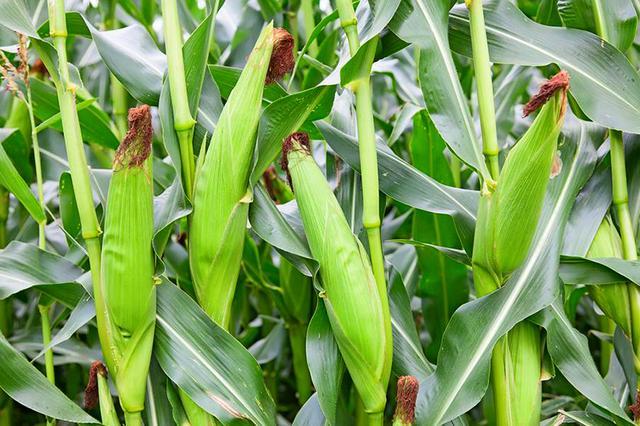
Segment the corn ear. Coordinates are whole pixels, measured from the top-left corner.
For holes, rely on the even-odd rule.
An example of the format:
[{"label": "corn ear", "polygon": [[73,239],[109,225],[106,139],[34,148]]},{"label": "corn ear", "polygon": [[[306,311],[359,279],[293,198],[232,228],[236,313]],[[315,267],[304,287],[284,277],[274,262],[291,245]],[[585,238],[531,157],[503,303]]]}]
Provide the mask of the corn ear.
[{"label": "corn ear", "polygon": [[228,328],[232,300],[241,263],[249,203],[251,199],[248,181],[254,153],[256,133],[261,113],[262,96],[265,83],[275,77],[268,72],[273,68],[281,72],[279,67],[270,63],[273,54],[281,54],[292,38],[285,30],[274,29],[270,23],[261,33],[249,57],[248,61],[221,114],[210,145],[198,170],[194,189],[192,222],[190,228],[189,257],[191,270],[199,303],[211,318],[223,327]]},{"label": "corn ear", "polygon": [[[589,291],[592,297],[600,309],[619,326],[620,326],[628,336],[631,328],[630,307],[627,283],[622,282],[598,286],[593,286],[589,287]],[[601,224],[596,234],[588,252],[586,257],[595,258],[622,258],[622,243],[619,234],[612,222],[610,217],[606,217]]]},{"label": "corn ear", "polygon": [[477,238],[474,248],[474,268],[497,277],[499,282],[521,265],[527,255],[538,224],[557,149],[557,142],[564,120],[569,79],[568,74],[562,71],[542,86],[540,91],[525,108],[525,113],[529,113],[544,104],[532,125],[509,153],[497,182],[495,190],[485,183],[478,219],[479,231],[475,233]]},{"label": "corn ear", "polygon": [[113,360],[108,367],[114,379],[125,414],[138,414],[144,409],[146,382],[153,342],[155,324],[156,294],[153,277],[154,267],[152,248],[153,226],[153,204],[151,146],[152,131],[149,107],[145,105],[129,110],[129,131],[116,153],[107,204],[102,257],[102,277],[110,327],[114,337]]},{"label": "corn ear", "polygon": [[320,295],[325,304],[335,337],[350,375],[368,413],[379,413],[384,409],[386,398],[386,380],[383,376],[387,349],[391,339],[390,318],[386,317],[376,283],[367,254],[361,243],[353,234],[335,197],[324,176],[310,154],[306,135],[294,134],[285,141],[283,164],[288,170],[310,248],[314,257],[319,263],[323,289]]}]

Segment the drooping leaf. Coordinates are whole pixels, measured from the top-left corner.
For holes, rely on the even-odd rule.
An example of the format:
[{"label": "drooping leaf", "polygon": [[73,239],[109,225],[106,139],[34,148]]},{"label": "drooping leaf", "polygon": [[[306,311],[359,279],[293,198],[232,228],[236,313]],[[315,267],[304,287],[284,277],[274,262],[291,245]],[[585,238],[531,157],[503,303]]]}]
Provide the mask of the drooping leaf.
[{"label": "drooping leaf", "polygon": [[99,422],[87,414],[57,388],[21,354],[13,348],[2,334],[0,334],[0,356],[3,361],[3,366],[0,370],[0,388],[12,398],[21,404],[35,411],[50,417],[76,423],[85,423],[98,424]]},{"label": "drooping leaf", "polygon": [[419,50],[418,70],[420,82],[429,113],[436,127],[453,152],[463,161],[479,172],[484,177],[490,176],[484,161],[481,144],[477,137],[467,99],[463,91],[449,46],[449,37],[447,32],[449,19],[448,14],[451,2],[447,0],[403,0],[390,24],[390,28],[404,41],[414,44]]},{"label": "drooping leaf", "polygon": [[234,338],[223,329],[216,325],[189,296],[173,284],[166,282],[158,287],[157,296],[157,317],[154,353],[165,374],[185,392],[193,401],[224,423],[245,419],[261,425],[275,425],[275,406],[265,386],[260,368],[249,352]]}]

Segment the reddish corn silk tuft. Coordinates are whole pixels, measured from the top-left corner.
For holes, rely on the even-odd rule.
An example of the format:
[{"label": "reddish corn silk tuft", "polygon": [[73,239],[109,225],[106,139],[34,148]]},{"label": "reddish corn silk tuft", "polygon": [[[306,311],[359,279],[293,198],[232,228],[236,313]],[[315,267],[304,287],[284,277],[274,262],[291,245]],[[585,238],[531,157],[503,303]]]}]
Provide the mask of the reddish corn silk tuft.
[{"label": "reddish corn silk tuft", "polygon": [[637,392],[635,403],[631,405],[628,407],[633,416],[634,420],[634,421],[638,421],[640,418],[640,394],[638,393]]},{"label": "reddish corn silk tuft", "polygon": [[419,388],[419,381],[413,376],[402,376],[398,378],[397,387],[397,404],[394,416],[394,418],[405,424],[413,424],[415,417],[415,408],[417,396]]},{"label": "reddish corn silk tuft", "polygon": [[114,164],[116,169],[127,167],[142,166],[144,162],[149,156],[151,152],[153,130],[150,109],[149,105],[143,105],[129,109],[128,117],[129,125],[129,129],[118,149],[115,156]]},{"label": "reddish corn silk tuft", "polygon": [[301,149],[309,155],[311,152],[310,143],[308,134],[304,132],[295,132],[288,136],[284,141],[282,146],[281,169],[286,172],[288,184],[293,190],[293,185],[288,167],[289,164],[288,159],[288,154],[293,150],[297,150]]},{"label": "reddish corn silk tuft", "polygon": [[278,178],[276,171],[274,166],[270,166],[263,174],[263,180],[266,189],[269,195],[273,201],[277,201],[276,190],[275,192],[274,183]]},{"label": "reddish corn silk tuft", "polygon": [[526,117],[541,107],[559,90],[563,90],[564,97],[568,89],[570,77],[568,73],[563,70],[558,73],[541,85],[538,93],[533,96],[525,106],[523,110],[523,117]]},{"label": "reddish corn silk tuft", "polygon": [[98,380],[97,375],[99,374],[107,377],[107,370],[104,364],[100,361],[94,361],[91,365],[89,373],[89,380],[84,392],[84,406],[88,409],[92,409],[96,407],[98,403]]},{"label": "reddish corn silk tuft", "polygon": [[274,28],[273,33],[273,48],[267,73],[265,81],[266,84],[270,84],[281,79],[286,74],[292,71],[295,63],[294,54],[293,56],[294,41],[293,37],[287,30],[280,28]]}]

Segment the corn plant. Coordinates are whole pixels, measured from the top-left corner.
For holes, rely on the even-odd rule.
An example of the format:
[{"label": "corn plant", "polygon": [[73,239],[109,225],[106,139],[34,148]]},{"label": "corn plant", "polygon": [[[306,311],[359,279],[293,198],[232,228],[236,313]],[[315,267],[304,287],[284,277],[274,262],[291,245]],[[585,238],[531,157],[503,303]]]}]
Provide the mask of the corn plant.
[{"label": "corn plant", "polygon": [[640,87],[637,0],[361,0],[234,0],[108,0],[97,2],[0,0],[0,415],[0,426],[88,424],[121,425],[476,425],[640,424],[640,262]]}]

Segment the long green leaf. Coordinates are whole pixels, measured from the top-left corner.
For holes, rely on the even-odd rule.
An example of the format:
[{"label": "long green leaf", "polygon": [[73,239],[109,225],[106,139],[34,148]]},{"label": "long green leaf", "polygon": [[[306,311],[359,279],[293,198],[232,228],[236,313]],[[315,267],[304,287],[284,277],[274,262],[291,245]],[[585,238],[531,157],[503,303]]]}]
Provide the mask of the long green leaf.
[{"label": "long green leaf", "polygon": [[418,70],[420,82],[429,113],[438,130],[453,152],[463,161],[475,169],[484,177],[489,176],[482,152],[481,144],[477,137],[470,111],[468,101],[463,91],[449,45],[448,32],[448,14],[451,3],[449,0],[403,0],[389,26],[404,41],[414,44],[419,50]]},{"label": "long green leaf", "polygon": [[95,424],[99,423],[81,409],[58,389],[48,381],[46,377],[24,358],[24,356],[14,349],[2,334],[0,334],[0,356],[3,361],[0,370],[0,388],[12,398],[21,404],[35,411],[50,417],[76,423],[88,423]]},{"label": "long green leaf", "polygon": [[171,283],[165,282],[157,288],[157,321],[154,345],[154,353],[165,374],[185,392],[195,402],[225,424],[242,419],[248,420],[261,425],[275,425],[275,405],[265,386],[261,370],[254,358],[242,345],[223,329],[216,325],[188,295]]},{"label": "long green leaf", "polygon": [[0,128],[0,184],[14,195],[27,210],[34,220],[39,223],[46,223],[46,216],[39,203],[27,184],[21,176],[4,149],[3,143],[7,141],[14,136],[20,136],[18,129],[10,129]]}]

